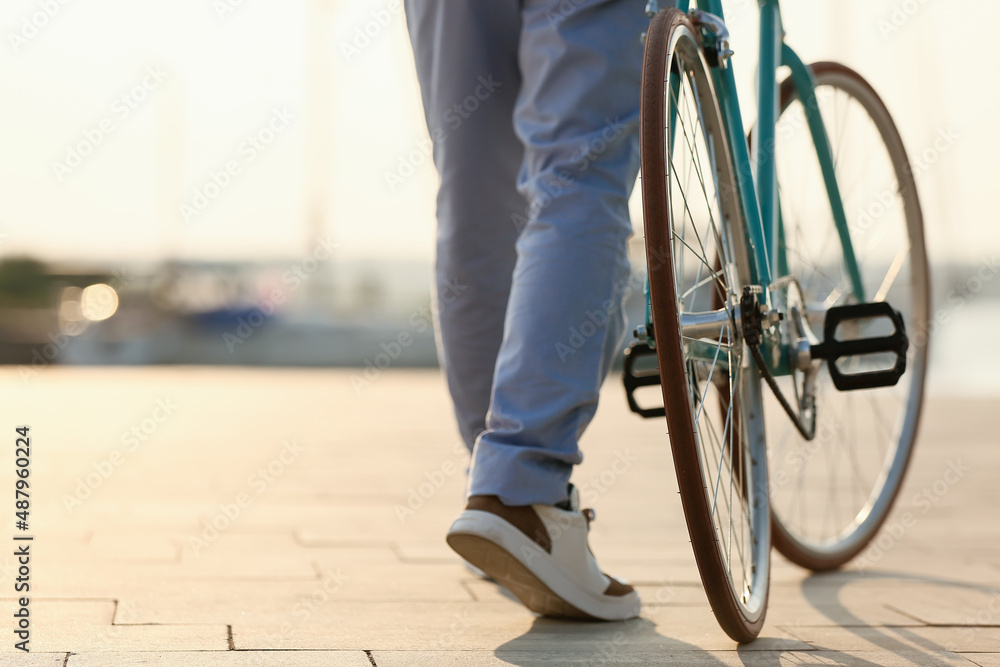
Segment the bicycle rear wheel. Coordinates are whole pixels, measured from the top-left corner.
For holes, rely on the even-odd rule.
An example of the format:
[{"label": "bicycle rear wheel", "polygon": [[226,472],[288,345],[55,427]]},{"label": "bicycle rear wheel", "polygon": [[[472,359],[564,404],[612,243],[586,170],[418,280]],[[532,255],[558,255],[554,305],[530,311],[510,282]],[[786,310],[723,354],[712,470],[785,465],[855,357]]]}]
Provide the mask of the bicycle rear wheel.
[{"label": "bicycle rear wheel", "polygon": [[[873,89],[854,71],[833,62],[812,65],[818,102],[834,154],[836,170],[867,301],[886,301],[902,313],[910,343],[906,371],[896,386],[848,392],[837,392],[824,365],[816,382],[817,427],[814,441],[803,440],[771,395],[765,399],[774,546],[790,560],[814,571],[839,567],[860,553],[881,527],[901,487],[912,452],[920,414],[927,361],[927,326],[929,319],[929,281],[920,204],[905,149],[889,113]],[[803,106],[791,78],[781,85],[781,113],[776,130],[776,157],[782,230],[780,241],[780,273],[798,278],[815,331],[822,332],[822,314],[827,308],[855,302]],[[886,335],[876,321],[857,326],[847,337]],[[879,360],[853,358],[849,372],[872,370]],[[794,395],[791,378],[779,378],[786,395]]]},{"label": "bicycle rear wheel", "polygon": [[[768,595],[770,539],[760,381],[734,316],[743,285],[750,284],[750,263],[730,154],[710,72],[703,56],[695,28],[684,13],[672,8],[655,15],[647,35],[643,73],[641,126],[642,188],[653,329],[672,453],[685,517],[701,578],[715,615],[728,635],[741,643],[755,638],[763,625]],[[695,324],[701,315],[715,324]]]}]

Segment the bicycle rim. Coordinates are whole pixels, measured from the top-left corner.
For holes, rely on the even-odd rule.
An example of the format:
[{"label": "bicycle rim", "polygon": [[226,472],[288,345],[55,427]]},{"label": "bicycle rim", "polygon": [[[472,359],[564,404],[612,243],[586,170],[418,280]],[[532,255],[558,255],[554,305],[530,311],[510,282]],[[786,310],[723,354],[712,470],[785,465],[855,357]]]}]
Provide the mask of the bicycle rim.
[{"label": "bicycle rim", "polygon": [[[709,69],[704,61],[694,28],[684,13],[672,8],[655,16],[647,36],[643,76],[641,134],[643,204],[654,333],[672,451],[683,508],[699,571],[714,613],[723,629],[738,642],[754,640],[763,625],[768,597],[770,532],[759,377],[732,316],[742,286],[749,283],[750,267],[731,159]],[[729,314],[717,331],[685,334],[680,325],[685,315],[724,308]]]}]

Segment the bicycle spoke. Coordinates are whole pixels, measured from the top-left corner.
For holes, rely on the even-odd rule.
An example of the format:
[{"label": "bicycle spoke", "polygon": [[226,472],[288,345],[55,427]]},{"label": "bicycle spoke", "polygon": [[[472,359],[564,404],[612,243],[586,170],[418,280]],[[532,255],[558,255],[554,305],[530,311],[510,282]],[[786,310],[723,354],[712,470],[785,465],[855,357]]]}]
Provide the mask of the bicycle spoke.
[{"label": "bicycle spoke", "polygon": [[903,266],[903,264],[909,255],[910,248],[908,244],[902,248],[894,259],[893,262],[885,276],[872,301],[884,301],[889,291]]}]

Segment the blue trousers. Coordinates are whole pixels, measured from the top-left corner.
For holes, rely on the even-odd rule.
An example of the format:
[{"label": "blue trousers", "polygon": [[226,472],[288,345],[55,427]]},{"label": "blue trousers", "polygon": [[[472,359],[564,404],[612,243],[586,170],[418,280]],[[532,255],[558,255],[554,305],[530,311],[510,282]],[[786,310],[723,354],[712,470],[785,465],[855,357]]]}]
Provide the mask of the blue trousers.
[{"label": "blue trousers", "polygon": [[496,494],[507,505],[554,504],[565,500],[572,467],[583,460],[577,441],[597,410],[599,389],[622,345],[625,321],[621,306],[631,275],[625,246],[632,231],[627,205],[639,168],[638,127],[642,48],[639,37],[648,24],[643,0],[407,0],[405,8],[440,185],[437,201],[436,322],[440,356],[462,437],[473,452],[467,495]]}]

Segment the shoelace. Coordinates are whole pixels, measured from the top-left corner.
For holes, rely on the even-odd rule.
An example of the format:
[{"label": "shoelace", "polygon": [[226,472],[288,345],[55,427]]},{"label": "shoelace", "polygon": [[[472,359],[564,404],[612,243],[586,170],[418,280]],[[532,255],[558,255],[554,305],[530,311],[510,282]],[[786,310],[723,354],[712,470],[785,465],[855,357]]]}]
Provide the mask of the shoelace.
[{"label": "shoelace", "polygon": [[591,523],[596,520],[596,511],[590,508],[586,508],[581,510],[581,514],[582,513],[586,521],[588,532]]}]

